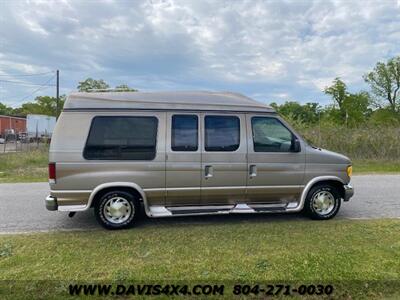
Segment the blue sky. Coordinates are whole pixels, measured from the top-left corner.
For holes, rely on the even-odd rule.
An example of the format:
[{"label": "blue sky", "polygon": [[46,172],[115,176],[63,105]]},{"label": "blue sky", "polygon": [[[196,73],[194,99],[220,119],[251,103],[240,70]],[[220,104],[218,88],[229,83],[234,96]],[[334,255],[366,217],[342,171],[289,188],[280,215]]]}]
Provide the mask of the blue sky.
[{"label": "blue sky", "polygon": [[[367,88],[361,76],[378,62],[400,54],[400,0],[366,1],[226,1],[174,0],[156,1],[100,1],[0,0],[0,102],[16,106],[39,95],[55,95],[54,87],[36,90],[41,87],[27,84],[42,84],[53,76],[52,70],[60,69],[61,93],[67,93],[76,89],[78,81],[90,77],[105,80],[113,86],[125,83],[142,91],[163,90],[227,90],[243,93],[260,101],[281,103],[288,100],[326,104],[330,101],[321,91],[336,77],[341,77],[353,92]],[[40,76],[18,76],[18,74],[47,73]],[[6,81],[22,82],[28,85],[22,85]]]}]

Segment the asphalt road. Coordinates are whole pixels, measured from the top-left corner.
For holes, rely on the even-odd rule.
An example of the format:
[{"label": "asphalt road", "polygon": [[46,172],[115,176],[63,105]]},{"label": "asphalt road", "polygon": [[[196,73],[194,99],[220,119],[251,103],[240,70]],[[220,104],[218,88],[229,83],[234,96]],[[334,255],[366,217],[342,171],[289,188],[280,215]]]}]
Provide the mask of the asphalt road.
[{"label": "asphalt road", "polygon": [[[12,184],[0,184],[0,234],[9,233],[58,230],[62,231],[77,230],[100,229],[94,218],[92,210],[78,213],[70,219],[65,212],[50,212],[45,209],[44,200],[48,193],[49,188],[47,183],[14,183]],[[348,202],[343,203],[340,211],[336,218],[360,219],[369,218],[400,218],[400,175],[364,175],[353,177],[352,184],[355,189],[355,196]],[[254,215],[234,215],[168,218],[160,219],[149,219],[143,216],[136,226],[158,226],[164,224],[176,224],[222,222],[238,222],[245,221],[249,222],[289,220],[295,221],[306,218],[300,214],[258,214]]]}]

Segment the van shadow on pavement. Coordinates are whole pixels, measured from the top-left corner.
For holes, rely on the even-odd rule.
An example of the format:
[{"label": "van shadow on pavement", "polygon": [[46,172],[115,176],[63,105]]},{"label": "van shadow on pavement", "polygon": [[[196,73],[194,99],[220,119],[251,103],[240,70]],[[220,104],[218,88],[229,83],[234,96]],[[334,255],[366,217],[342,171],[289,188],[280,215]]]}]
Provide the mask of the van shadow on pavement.
[{"label": "van shadow on pavement", "polygon": [[[153,218],[147,217],[143,211],[142,211],[133,228],[153,227],[164,226],[172,227],[186,225],[225,224],[229,223],[232,224],[244,222],[248,223],[271,222],[293,221],[294,222],[301,220],[310,220],[308,217],[300,213],[281,214],[277,213],[241,214],[202,215],[196,216],[183,216],[175,217]],[[82,212],[77,212],[73,218],[68,218],[67,213],[63,213],[64,216],[60,218],[60,222],[64,223],[64,229],[73,227],[76,229],[99,229],[103,228],[96,222],[92,208],[90,210]]]}]

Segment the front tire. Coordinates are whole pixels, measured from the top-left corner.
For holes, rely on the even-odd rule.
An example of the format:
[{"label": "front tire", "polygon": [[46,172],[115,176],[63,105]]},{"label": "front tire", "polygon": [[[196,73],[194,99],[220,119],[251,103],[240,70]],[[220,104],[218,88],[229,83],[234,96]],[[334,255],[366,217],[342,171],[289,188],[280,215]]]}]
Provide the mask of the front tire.
[{"label": "front tire", "polygon": [[140,206],[137,199],[131,194],[125,191],[120,191],[116,190],[105,193],[95,204],[94,207],[94,212],[96,219],[100,225],[107,229],[120,229],[127,228],[131,227],[134,223],[139,213]]},{"label": "front tire", "polygon": [[323,184],[312,187],[307,196],[304,209],[308,216],[313,219],[318,220],[325,220],[333,218],[338,212],[340,208],[341,204],[341,199],[339,191],[333,186],[326,184]]}]

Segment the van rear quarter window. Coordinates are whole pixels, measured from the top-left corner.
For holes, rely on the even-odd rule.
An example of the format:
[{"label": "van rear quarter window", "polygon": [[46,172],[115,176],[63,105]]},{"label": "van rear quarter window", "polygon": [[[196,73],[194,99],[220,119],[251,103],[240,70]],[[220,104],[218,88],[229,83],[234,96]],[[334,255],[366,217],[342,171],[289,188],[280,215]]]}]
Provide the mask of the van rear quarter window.
[{"label": "van rear quarter window", "polygon": [[83,155],[85,159],[92,160],[153,160],[156,155],[156,151],[157,129],[158,121],[156,117],[141,117],[119,116],[102,116],[93,118]]}]

